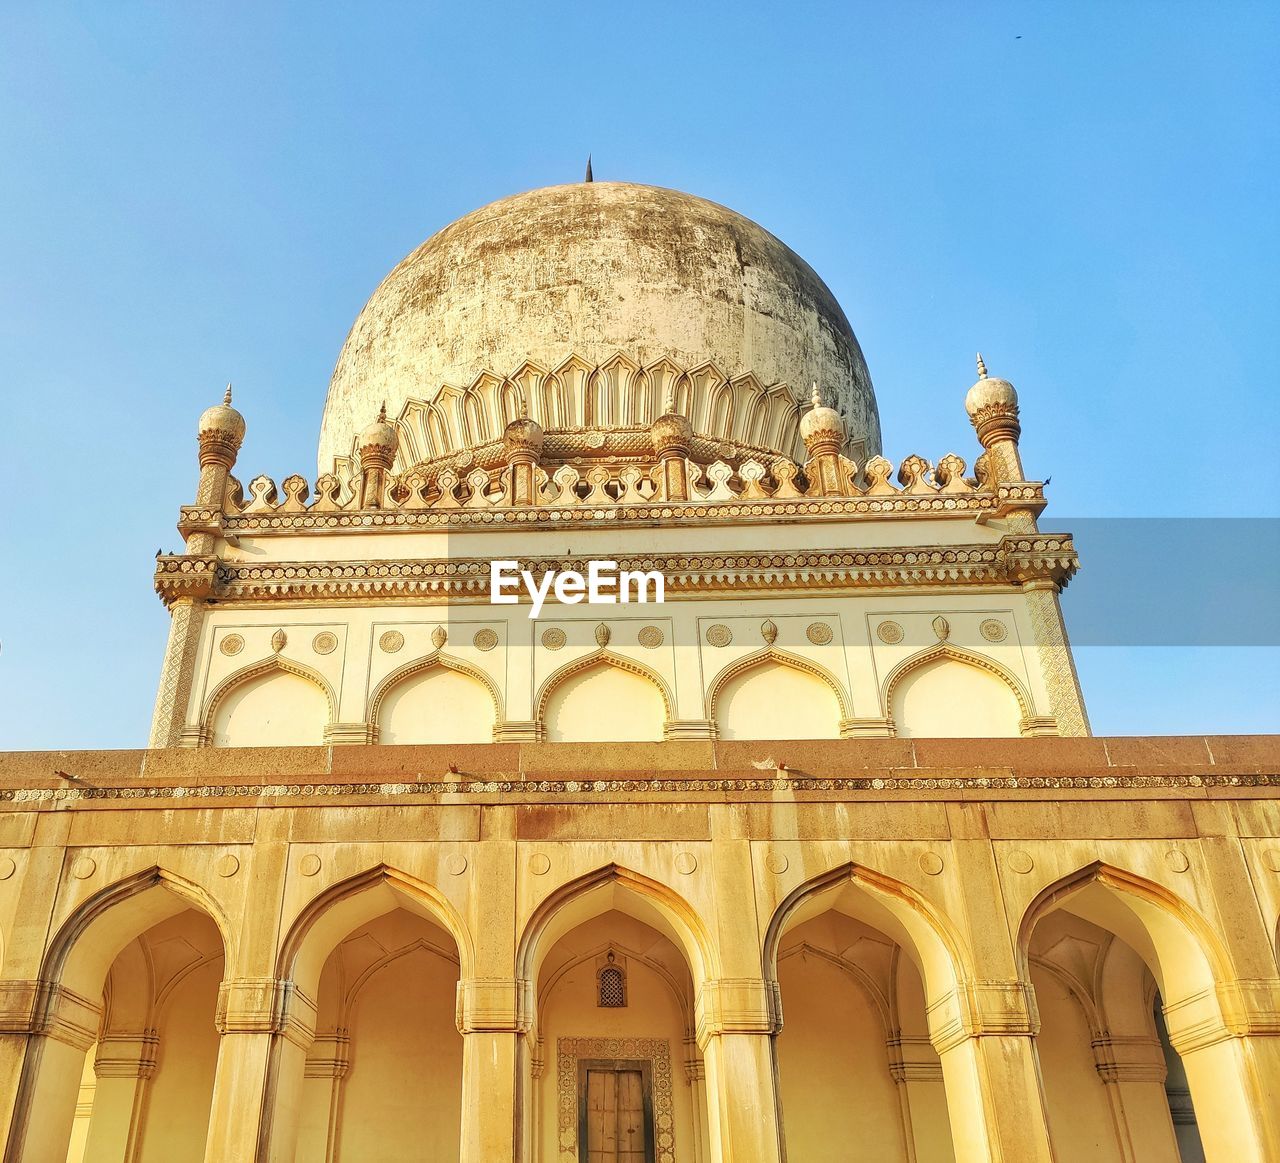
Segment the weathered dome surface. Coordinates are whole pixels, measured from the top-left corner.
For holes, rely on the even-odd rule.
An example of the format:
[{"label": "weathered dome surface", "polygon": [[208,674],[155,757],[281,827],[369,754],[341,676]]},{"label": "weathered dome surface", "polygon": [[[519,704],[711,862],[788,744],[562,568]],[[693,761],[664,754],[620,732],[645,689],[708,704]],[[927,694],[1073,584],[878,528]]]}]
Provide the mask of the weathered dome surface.
[{"label": "weathered dome surface", "polygon": [[879,451],[878,417],[870,378],[856,337],[834,296],[810,266],[769,232],[727,208],[677,191],[641,185],[594,182],[543,188],[501,200],[466,215],[425,242],[389,273],[358,316],[338,359],[328,394],[320,440],[321,469],[352,450],[354,436],[369,424],[383,401],[394,418],[408,399],[431,400],[445,383],[465,388],[482,371],[508,376],[527,359],[552,370],[573,353],[596,365],[619,351],[645,365],[665,356],[688,370],[711,361],[728,377],[751,371],[764,384],[787,383],[798,399],[807,399],[813,381],[846,417],[850,441],[865,439],[868,452]]}]

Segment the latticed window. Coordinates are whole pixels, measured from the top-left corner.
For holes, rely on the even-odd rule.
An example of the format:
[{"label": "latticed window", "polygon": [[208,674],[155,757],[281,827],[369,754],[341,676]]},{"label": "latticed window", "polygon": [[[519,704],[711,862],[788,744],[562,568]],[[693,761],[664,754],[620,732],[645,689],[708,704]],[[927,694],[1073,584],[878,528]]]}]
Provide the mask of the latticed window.
[{"label": "latticed window", "polygon": [[604,967],[598,975],[598,1006],[605,1008],[620,1008],[626,1006],[625,974],[619,966],[611,964]]}]

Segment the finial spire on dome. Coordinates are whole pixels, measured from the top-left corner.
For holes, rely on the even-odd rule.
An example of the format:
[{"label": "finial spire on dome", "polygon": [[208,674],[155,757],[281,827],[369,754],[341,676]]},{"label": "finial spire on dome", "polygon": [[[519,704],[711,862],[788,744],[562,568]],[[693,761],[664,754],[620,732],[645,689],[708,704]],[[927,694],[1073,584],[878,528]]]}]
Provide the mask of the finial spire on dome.
[{"label": "finial spire on dome", "polygon": [[378,418],[378,423],[386,423],[386,404],[384,400],[380,407]]},{"label": "finial spire on dome", "polygon": [[980,352],[976,354],[977,371],[980,379],[987,378],[988,374],[987,368]]},{"label": "finial spire on dome", "polygon": [[224,393],[223,404],[227,406],[230,406],[232,402],[232,386],[230,382],[228,382]]},{"label": "finial spire on dome", "polygon": [[591,155],[589,153],[587,161],[584,182],[589,183],[594,181],[593,175]]},{"label": "finial spire on dome", "polygon": [[811,402],[813,407],[817,408],[822,406],[822,397],[816,381],[811,384]]}]

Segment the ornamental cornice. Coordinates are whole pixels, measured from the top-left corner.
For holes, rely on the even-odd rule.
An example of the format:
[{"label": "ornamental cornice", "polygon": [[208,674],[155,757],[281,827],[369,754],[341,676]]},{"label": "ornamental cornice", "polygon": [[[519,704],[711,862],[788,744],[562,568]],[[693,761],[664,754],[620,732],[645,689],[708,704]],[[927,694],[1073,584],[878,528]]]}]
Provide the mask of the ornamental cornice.
[{"label": "ornamental cornice", "polygon": [[[669,597],[769,590],[800,591],[974,585],[1009,585],[1035,578],[1064,586],[1078,564],[1070,536],[1057,534],[1007,536],[998,544],[807,551],[750,551],[616,556],[619,571],[661,571]],[[214,559],[170,555],[157,558],[155,585],[166,604],[182,596],[212,597],[221,601],[300,600],[340,601],[397,598],[488,599],[490,592],[490,559],[470,558],[304,562],[218,562]],[[587,572],[588,557],[523,557],[518,566],[539,578],[549,570]],[[215,573],[205,589],[195,593],[193,578],[208,579],[211,562]]]},{"label": "ornamental cornice", "polygon": [[376,801],[448,796],[451,804],[466,796],[591,797],[630,801],[632,796],[703,794],[719,797],[731,793],[771,797],[779,793],[804,793],[843,797],[851,793],[888,793],[993,795],[1028,792],[1041,799],[1044,792],[1211,791],[1270,791],[1280,787],[1280,774],[1178,775],[1101,774],[1016,776],[1012,775],[927,775],[832,777],[808,777],[676,778],[639,773],[613,779],[525,779],[516,773],[495,773],[492,779],[452,779],[345,783],[329,782],[295,783],[162,784],[0,789],[0,803],[37,808],[47,804],[65,807],[90,801],[152,801],[171,808],[175,802],[220,799],[274,801],[302,800],[320,803],[372,797]]},{"label": "ornamental cornice", "polygon": [[159,555],[156,560],[154,580],[155,588],[167,607],[180,598],[192,598],[201,599],[210,597],[215,587],[220,559],[212,555]]}]

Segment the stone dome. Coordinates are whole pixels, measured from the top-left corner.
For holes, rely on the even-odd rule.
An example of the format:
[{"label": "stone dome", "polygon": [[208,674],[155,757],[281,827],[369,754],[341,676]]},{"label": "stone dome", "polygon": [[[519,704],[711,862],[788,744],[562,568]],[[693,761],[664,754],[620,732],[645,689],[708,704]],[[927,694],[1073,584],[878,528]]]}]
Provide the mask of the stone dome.
[{"label": "stone dome", "polygon": [[625,183],[586,182],[532,190],[477,209],[428,239],[390,272],[361,311],[339,355],[325,406],[319,449],[322,471],[352,451],[355,438],[385,400],[390,417],[398,417],[407,400],[432,401],[445,383],[463,389],[483,371],[507,377],[528,360],[552,370],[573,354],[597,366],[619,352],[646,366],[665,357],[687,370],[711,362],[729,378],[751,371],[764,386],[785,382],[797,400],[806,400],[815,381],[845,418],[850,441],[865,440],[867,454],[879,451],[879,424],[873,389],[861,350],[842,309],[815,271],[786,245],[756,224],[723,206],[673,190]]}]

